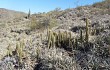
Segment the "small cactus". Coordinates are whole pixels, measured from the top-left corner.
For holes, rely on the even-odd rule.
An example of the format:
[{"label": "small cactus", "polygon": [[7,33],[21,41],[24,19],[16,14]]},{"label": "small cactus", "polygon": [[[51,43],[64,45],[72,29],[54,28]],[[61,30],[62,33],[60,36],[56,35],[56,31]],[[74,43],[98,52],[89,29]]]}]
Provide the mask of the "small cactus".
[{"label": "small cactus", "polygon": [[40,51],[39,48],[36,48],[36,52],[37,58],[38,59]]},{"label": "small cactus", "polygon": [[7,48],[7,55],[10,56],[12,55],[12,51],[10,43]]},{"label": "small cactus", "polygon": [[71,39],[72,37],[71,32],[69,32],[69,47],[72,47]]},{"label": "small cactus", "polygon": [[80,29],[80,41],[82,44],[83,40],[82,29],[81,31]]},{"label": "small cactus", "polygon": [[23,49],[25,48],[25,44],[23,39],[21,42],[20,40],[20,48]]},{"label": "small cactus", "polygon": [[75,49],[77,49],[78,45],[78,41],[79,40],[75,39]]}]

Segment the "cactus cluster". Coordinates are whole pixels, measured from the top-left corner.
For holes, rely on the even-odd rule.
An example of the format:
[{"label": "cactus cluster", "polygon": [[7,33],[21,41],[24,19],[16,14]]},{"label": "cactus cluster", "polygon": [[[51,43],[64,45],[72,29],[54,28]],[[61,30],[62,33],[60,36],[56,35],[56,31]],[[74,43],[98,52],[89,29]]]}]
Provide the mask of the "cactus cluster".
[{"label": "cactus cluster", "polygon": [[79,37],[75,38],[75,36],[73,39],[72,34],[71,32],[64,31],[60,32],[62,31],[56,32],[54,32],[48,29],[47,34],[48,44],[47,42],[48,48],[55,47],[60,47],[61,48],[62,47],[67,50],[71,50],[72,52],[73,49],[77,49],[82,47],[85,48],[82,46],[87,46],[89,43],[89,31],[90,33],[89,28],[89,22],[87,18],[86,21],[86,33],[84,38],[83,34],[83,30],[80,30],[80,34]]},{"label": "cactus cluster", "polygon": [[54,47],[58,47],[62,48],[62,47],[66,49],[71,49],[72,51],[74,44],[73,46],[74,42],[74,38],[73,40],[71,32],[63,31],[65,32],[58,31],[60,32],[52,32],[50,29],[48,32],[48,36],[47,34],[48,38],[48,43],[47,44],[48,48]]},{"label": "cactus cluster", "polygon": [[20,42],[16,44],[16,48],[15,51],[18,57],[20,63],[21,61],[22,63],[22,59],[25,55],[25,52],[23,50],[25,47],[25,45],[23,41]]}]

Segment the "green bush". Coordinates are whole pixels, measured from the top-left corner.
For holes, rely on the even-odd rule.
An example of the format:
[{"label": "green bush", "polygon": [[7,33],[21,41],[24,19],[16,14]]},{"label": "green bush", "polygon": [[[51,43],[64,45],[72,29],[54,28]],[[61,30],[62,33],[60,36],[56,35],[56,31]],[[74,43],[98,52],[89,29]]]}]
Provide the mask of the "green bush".
[{"label": "green bush", "polygon": [[58,20],[54,19],[50,18],[52,19],[44,17],[40,19],[37,19],[34,17],[31,18],[31,22],[30,26],[31,30],[40,29],[52,28],[53,27],[57,25],[57,21]]}]

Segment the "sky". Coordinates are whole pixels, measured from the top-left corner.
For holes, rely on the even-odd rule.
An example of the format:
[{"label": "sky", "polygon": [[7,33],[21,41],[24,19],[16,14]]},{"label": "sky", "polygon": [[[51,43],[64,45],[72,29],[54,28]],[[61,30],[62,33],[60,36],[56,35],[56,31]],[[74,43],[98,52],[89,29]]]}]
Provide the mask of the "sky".
[{"label": "sky", "polygon": [[29,9],[31,10],[31,13],[46,12],[53,10],[56,8],[61,8],[63,10],[69,8],[74,8],[78,6],[90,5],[96,2],[99,2],[103,0],[1,0],[0,3],[0,8],[4,8],[12,10],[21,11],[27,13],[28,13]]}]

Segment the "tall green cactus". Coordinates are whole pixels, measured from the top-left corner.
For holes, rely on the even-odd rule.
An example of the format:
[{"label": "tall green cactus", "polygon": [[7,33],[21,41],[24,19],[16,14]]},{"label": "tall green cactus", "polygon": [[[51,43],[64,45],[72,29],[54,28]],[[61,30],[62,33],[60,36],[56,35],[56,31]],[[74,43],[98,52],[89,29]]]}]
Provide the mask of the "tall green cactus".
[{"label": "tall green cactus", "polygon": [[29,8],[28,16],[28,20],[30,18],[31,12]]}]

